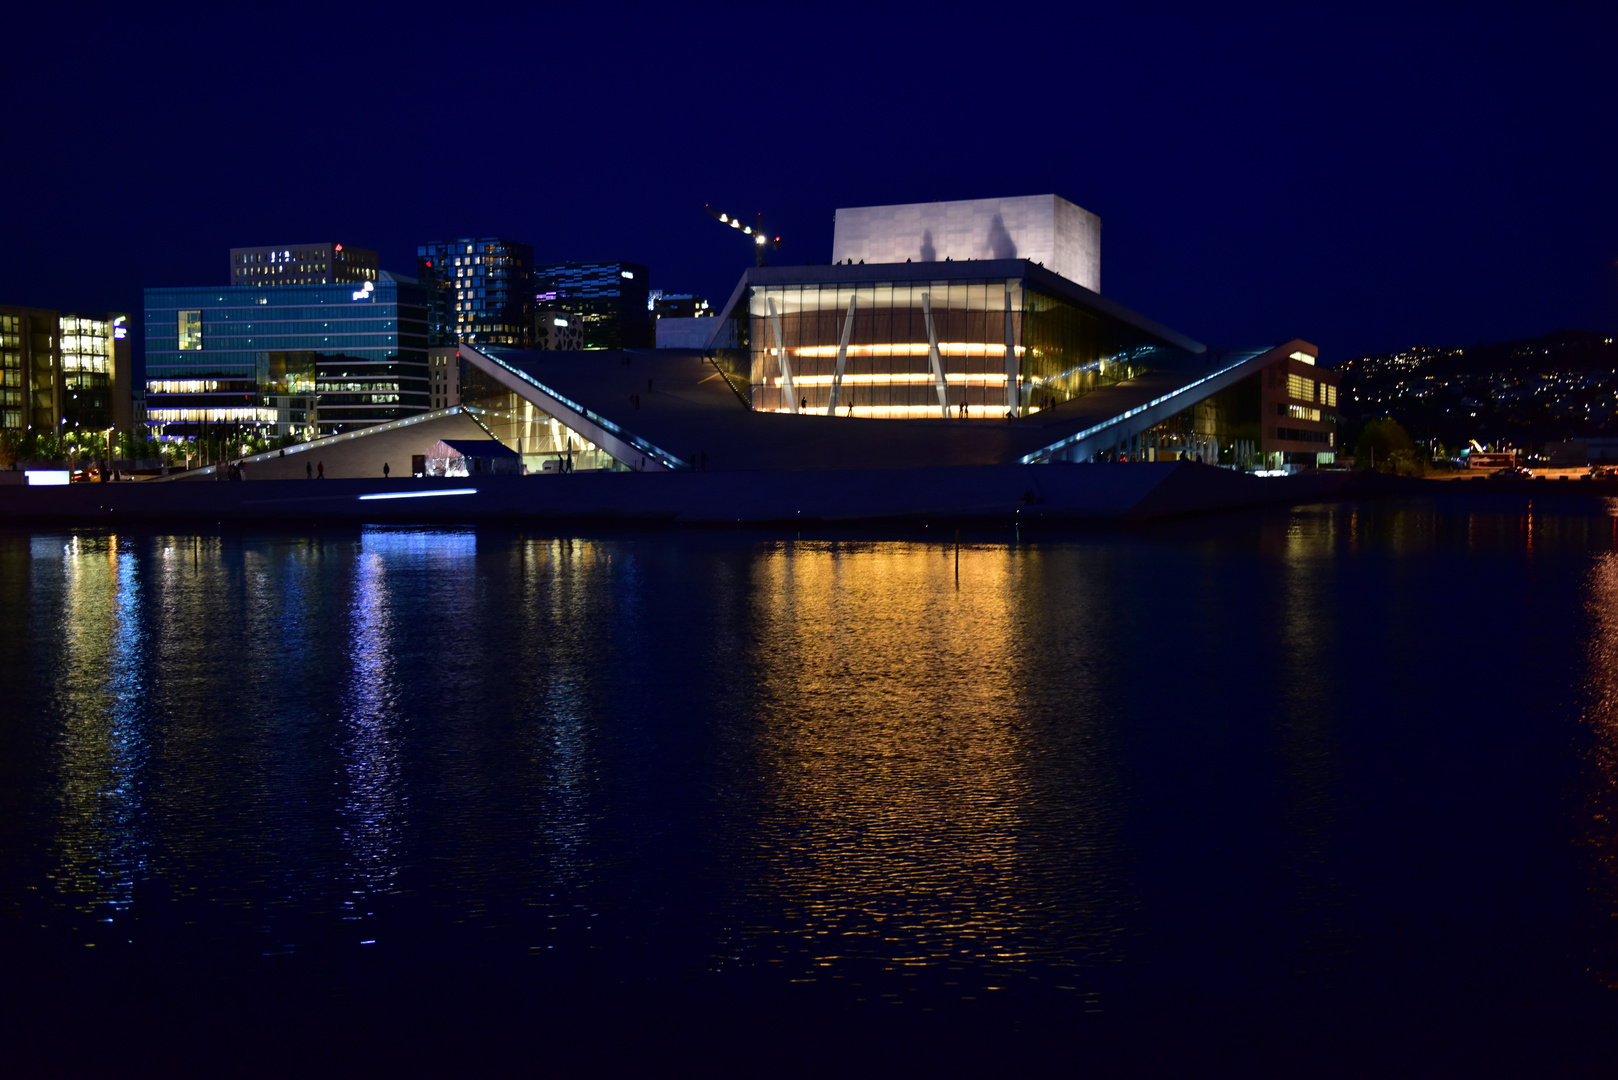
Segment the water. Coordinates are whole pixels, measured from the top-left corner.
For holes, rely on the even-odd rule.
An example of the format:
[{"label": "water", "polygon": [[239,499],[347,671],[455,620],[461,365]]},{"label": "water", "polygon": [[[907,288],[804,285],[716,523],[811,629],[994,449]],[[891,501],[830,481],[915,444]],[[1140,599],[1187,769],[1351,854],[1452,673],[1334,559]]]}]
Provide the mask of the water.
[{"label": "water", "polygon": [[1594,503],[1536,512],[1524,503],[1328,505],[1060,536],[907,537],[654,534],[539,537],[490,530],[394,529],[183,536],[60,531],[0,534],[0,663],[8,700],[0,726],[0,1038],[30,1074],[226,1075],[595,1074],[628,1070],[951,1073],[1026,1066],[1111,1073],[1604,1074],[1618,1006],[1618,521]]}]

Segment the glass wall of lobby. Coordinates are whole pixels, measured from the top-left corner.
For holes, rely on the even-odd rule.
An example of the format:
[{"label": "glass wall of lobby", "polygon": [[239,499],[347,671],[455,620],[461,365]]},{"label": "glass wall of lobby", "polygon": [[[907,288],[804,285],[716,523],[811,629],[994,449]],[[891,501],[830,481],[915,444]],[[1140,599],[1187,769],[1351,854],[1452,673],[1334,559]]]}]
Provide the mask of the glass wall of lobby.
[{"label": "glass wall of lobby", "polygon": [[1255,374],[1220,392],[1198,402],[1139,434],[1121,438],[1113,445],[1096,452],[1096,461],[1164,461],[1189,460],[1248,469],[1265,467],[1262,447],[1261,374]]},{"label": "glass wall of lobby", "polygon": [[545,472],[598,470],[627,471],[628,467],[615,459],[603,449],[566,426],[533,403],[495,383],[467,364],[462,373],[463,382],[461,400],[475,420],[495,439],[521,456],[524,473],[531,475]]},{"label": "glass wall of lobby", "polygon": [[[1025,287],[1019,279],[993,279],[854,285],[813,284],[752,287],[745,335],[752,405],[762,411],[804,411],[824,414],[830,407],[839,353],[845,357],[836,404],[837,415],[887,418],[936,417],[1002,419],[1014,406],[1019,413],[1037,412],[1145,372],[1164,349],[1112,320]],[[946,391],[941,404],[937,388],[941,373]],[[941,371],[934,370],[934,346]]]}]

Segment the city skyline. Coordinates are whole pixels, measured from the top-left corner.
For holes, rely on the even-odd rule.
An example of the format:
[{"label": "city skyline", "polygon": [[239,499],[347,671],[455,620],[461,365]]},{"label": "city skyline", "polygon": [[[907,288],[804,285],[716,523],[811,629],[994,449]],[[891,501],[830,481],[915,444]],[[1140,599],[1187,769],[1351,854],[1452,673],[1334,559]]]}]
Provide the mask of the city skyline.
[{"label": "city skyline", "polygon": [[[703,213],[705,203],[764,215],[783,242],[774,265],[829,261],[835,208],[1055,192],[1105,222],[1106,295],[1220,347],[1309,335],[1329,362],[1418,343],[1459,344],[1618,325],[1618,208],[1606,194],[1616,107],[1602,85],[1601,43],[1611,38],[1612,15],[1594,9],[1518,14],[1219,17],[1190,9],[1045,16],[1039,33],[1019,33],[983,53],[981,67],[1002,63],[1017,76],[1010,92],[980,92],[969,36],[947,17],[926,24],[884,9],[863,13],[851,48],[843,29],[740,10],[699,18],[654,11],[624,26],[589,14],[547,15],[545,34],[590,45],[544,56],[544,92],[531,88],[535,65],[476,66],[493,126],[540,125],[529,105],[589,113],[572,138],[448,146],[408,133],[436,131],[460,114],[455,92],[391,105],[385,76],[435,48],[448,27],[407,19],[382,27],[354,12],[252,28],[264,55],[296,55],[317,39],[379,88],[333,91],[324,80],[277,80],[277,98],[249,122],[237,114],[255,69],[238,51],[248,14],[188,26],[186,63],[163,68],[143,62],[174,26],[114,13],[72,79],[44,53],[30,53],[0,76],[26,130],[102,127],[116,144],[114,167],[91,169],[77,147],[22,158],[0,183],[12,213],[0,227],[0,300],[58,309],[138,311],[143,287],[214,284],[229,248],[331,237],[377,251],[382,269],[411,274],[418,245],[444,236],[503,235],[533,245],[539,262],[628,260],[650,267],[652,288],[722,297],[754,253]],[[715,42],[727,24],[768,45],[768,63],[750,65]],[[136,137],[153,123],[231,147],[189,156],[179,140]],[[59,12],[9,15],[13,28],[44,40],[63,26]],[[781,147],[780,162],[762,168],[759,139],[726,137],[739,124]],[[542,28],[498,13],[488,22],[516,41]],[[813,120],[796,105],[847,96],[847,108]],[[308,182],[266,163],[313,156]],[[913,65],[870,62],[901,40]]]}]

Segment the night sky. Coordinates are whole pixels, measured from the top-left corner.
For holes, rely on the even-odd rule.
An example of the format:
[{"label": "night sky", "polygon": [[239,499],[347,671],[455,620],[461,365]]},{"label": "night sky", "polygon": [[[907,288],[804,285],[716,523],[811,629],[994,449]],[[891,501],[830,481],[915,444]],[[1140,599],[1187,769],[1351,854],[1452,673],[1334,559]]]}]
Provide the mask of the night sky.
[{"label": "night sky", "polygon": [[435,4],[424,9],[353,1],[302,13],[285,4],[205,5],[159,13],[137,6],[10,5],[0,20],[4,114],[0,302],[140,313],[143,286],[226,283],[229,246],[334,240],[380,251],[383,268],[413,273],[418,242],[493,234],[531,242],[540,260],[630,259],[651,266],[653,287],[726,299],[752,255],[746,243],[702,213],[705,204],[766,219],[786,240],[774,263],[827,262],[835,207],[1057,192],[1103,219],[1103,293],[1214,347],[1271,343],[1299,335],[1318,344],[1326,361],[1418,343],[1463,345],[1564,329],[1618,330],[1618,96],[1613,63],[1618,4],[1578,4],[1412,14],[1402,6],[1231,12],[1146,5],[992,4],[968,7],[845,5],[692,6]]}]

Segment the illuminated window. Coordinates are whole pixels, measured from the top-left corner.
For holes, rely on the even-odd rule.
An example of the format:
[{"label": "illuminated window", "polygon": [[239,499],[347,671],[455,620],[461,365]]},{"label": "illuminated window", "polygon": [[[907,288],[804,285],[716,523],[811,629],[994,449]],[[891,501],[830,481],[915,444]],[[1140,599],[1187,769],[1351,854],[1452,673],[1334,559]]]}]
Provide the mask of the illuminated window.
[{"label": "illuminated window", "polygon": [[1288,374],[1287,379],[1287,392],[1289,397],[1310,401],[1315,399],[1315,381],[1295,374]]},{"label": "illuminated window", "polygon": [[182,310],[177,313],[178,347],[182,351],[202,350],[202,319],[200,310]]}]

